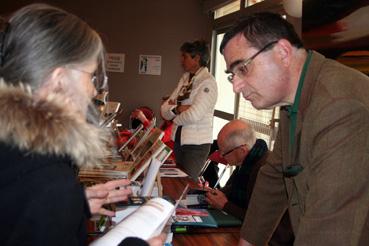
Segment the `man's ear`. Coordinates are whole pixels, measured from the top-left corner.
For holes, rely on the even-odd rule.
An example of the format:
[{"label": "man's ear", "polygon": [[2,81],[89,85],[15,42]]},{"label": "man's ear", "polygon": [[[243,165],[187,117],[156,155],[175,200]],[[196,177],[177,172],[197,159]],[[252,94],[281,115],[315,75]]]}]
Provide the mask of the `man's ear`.
[{"label": "man's ear", "polygon": [[241,149],[245,155],[246,156],[249,152],[249,147],[248,149],[247,145],[245,145],[241,147]]},{"label": "man's ear", "polygon": [[293,48],[291,44],[288,40],[284,39],[280,39],[276,45],[276,49],[277,53],[276,54],[281,62],[282,65],[287,67],[290,66],[291,60],[292,50]]}]

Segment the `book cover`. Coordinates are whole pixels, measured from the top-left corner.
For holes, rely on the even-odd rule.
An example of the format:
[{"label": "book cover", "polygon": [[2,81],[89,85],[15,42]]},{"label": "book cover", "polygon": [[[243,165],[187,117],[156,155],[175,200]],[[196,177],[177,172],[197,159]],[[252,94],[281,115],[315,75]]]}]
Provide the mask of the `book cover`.
[{"label": "book cover", "polygon": [[243,221],[236,217],[223,211],[216,209],[208,209],[209,214],[213,217],[216,222],[218,227],[224,227],[237,226],[241,226],[243,222]]},{"label": "book cover", "polygon": [[130,179],[133,181],[137,179],[141,174],[149,165],[152,159],[156,157],[163,149],[166,145],[159,139],[157,139],[155,143],[148,149],[142,157],[142,158],[136,160],[135,163],[132,173],[132,175]]},{"label": "book cover", "polygon": [[180,208],[176,210],[176,212],[175,221],[172,226],[183,226],[204,227],[214,227],[214,228],[218,227],[217,223],[211,214],[205,209],[186,209]]},{"label": "book cover", "polygon": [[142,158],[142,157],[151,147],[156,141],[161,139],[164,135],[164,132],[158,128],[154,128],[151,130],[147,129],[145,134],[140,140],[132,151],[131,154],[131,158],[134,160]]},{"label": "book cover", "polygon": [[188,209],[180,208],[176,210],[175,224],[173,222],[172,230],[177,227],[181,228],[185,226],[188,228],[191,227],[206,227],[215,228],[222,227],[241,226],[243,221],[223,211],[215,209]]}]

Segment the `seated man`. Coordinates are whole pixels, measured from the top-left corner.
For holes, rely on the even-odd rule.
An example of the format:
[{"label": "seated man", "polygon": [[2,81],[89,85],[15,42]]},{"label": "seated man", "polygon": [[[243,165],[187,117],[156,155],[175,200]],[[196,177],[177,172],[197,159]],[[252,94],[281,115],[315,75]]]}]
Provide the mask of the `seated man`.
[{"label": "seated man", "polygon": [[264,140],[260,139],[256,140],[254,132],[252,128],[247,122],[240,120],[232,120],[222,128],[218,135],[218,144],[220,155],[231,165],[236,166],[236,168],[224,187],[219,190],[213,190],[207,193],[207,200],[212,207],[219,209],[232,214],[241,219],[244,217],[258,171],[267,155],[268,149]]},{"label": "seated man", "polygon": [[[266,157],[268,153],[268,149],[264,140],[260,139],[256,139],[254,131],[250,125],[246,122],[241,120],[232,120],[223,127],[219,133],[217,141],[220,154],[230,165],[237,166],[224,187],[219,190],[210,190],[206,195],[207,202],[213,207],[222,210],[243,220],[251,197],[257,174],[260,168],[265,162]],[[289,220],[288,213],[283,216],[280,224],[277,228],[271,240],[270,245],[293,245],[293,235]]]}]

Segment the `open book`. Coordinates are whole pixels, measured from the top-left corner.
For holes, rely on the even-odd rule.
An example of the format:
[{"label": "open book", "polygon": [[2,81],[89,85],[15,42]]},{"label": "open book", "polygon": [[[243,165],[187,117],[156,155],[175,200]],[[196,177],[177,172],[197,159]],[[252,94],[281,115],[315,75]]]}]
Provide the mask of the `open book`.
[{"label": "open book", "polygon": [[92,246],[117,246],[121,241],[127,237],[137,237],[146,240],[152,237],[159,235],[174,211],[174,205],[164,199],[160,198],[153,198],[145,204],[139,208],[125,219],[119,223],[113,228],[103,236],[90,244]]},{"label": "open book", "polygon": [[173,232],[177,232],[177,228],[181,232],[185,232],[192,227],[219,227],[238,226],[242,226],[242,220],[221,210],[216,209],[209,206],[205,199],[206,195],[206,191],[202,190],[190,189],[186,197],[181,204],[186,207],[182,208],[178,208],[176,211],[176,219],[172,226]]},{"label": "open book", "polygon": [[165,226],[171,217],[174,213],[180,201],[187,192],[189,186],[187,185],[183,191],[179,199],[175,205],[166,200],[162,198],[152,198],[147,202],[114,227],[103,236],[90,244],[92,246],[116,246],[123,240],[127,237],[137,237],[146,240],[152,237],[159,235],[163,230]]}]

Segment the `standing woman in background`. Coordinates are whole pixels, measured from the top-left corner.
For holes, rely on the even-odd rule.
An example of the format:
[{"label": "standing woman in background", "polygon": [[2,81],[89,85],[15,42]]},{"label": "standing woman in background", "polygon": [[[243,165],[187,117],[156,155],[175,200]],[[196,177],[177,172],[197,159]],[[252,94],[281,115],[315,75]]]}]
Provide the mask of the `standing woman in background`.
[{"label": "standing woman in background", "polygon": [[170,96],[161,106],[161,114],[167,120],[173,120],[174,124],[172,135],[174,142],[174,151],[176,163],[193,178],[197,178],[202,167],[208,156],[211,144],[213,141],[213,121],[214,109],[217,98],[217,84],[214,78],[209,72],[206,66],[209,60],[209,50],[206,41],[195,41],[193,42],[187,42],[182,45],[180,49],[181,53],[181,64],[185,72],[182,76],[177,86]]},{"label": "standing woman in background", "polygon": [[8,22],[3,22],[0,31],[0,186],[1,197],[0,210],[2,214],[0,245],[63,245],[70,246],[86,244],[86,219],[92,214],[115,215],[112,211],[105,210],[101,205],[126,199],[131,189],[115,189],[129,184],[128,180],[116,180],[84,189],[77,180],[74,168],[98,165],[107,154],[107,144],[111,137],[107,130],[99,128],[92,109],[91,98],[96,95],[96,90],[102,88],[106,83],[103,60],[104,50],[100,36],[84,22],[74,15],[57,8],[41,4],[27,5],[14,13]]}]

